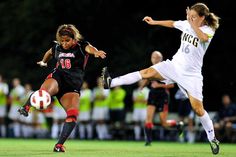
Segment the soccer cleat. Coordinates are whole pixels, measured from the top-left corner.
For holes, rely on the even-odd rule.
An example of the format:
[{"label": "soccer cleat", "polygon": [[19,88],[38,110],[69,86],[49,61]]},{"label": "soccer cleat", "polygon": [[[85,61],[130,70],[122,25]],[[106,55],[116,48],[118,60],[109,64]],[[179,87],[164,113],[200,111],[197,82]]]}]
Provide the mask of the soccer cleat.
[{"label": "soccer cleat", "polygon": [[64,146],[61,144],[56,144],[53,150],[55,152],[65,152],[65,146]]},{"label": "soccer cleat", "polygon": [[112,78],[111,79],[110,75],[108,71],[108,69],[109,68],[105,67],[102,69],[102,76],[100,77],[102,77],[104,89],[109,89],[111,84]]},{"label": "soccer cleat", "polygon": [[146,141],[145,146],[151,146],[151,142],[147,142]]},{"label": "soccer cleat", "polygon": [[28,113],[30,108],[30,106],[26,105],[24,108],[24,106],[19,108],[18,111],[20,114],[21,115],[26,116],[24,117],[28,117]]},{"label": "soccer cleat", "polygon": [[219,142],[215,137],[210,143],[211,149],[213,154],[215,155],[219,153],[219,148],[220,150],[219,146]]},{"label": "soccer cleat", "polygon": [[181,121],[177,123],[177,128],[179,136],[182,136],[183,135],[184,127],[184,123],[185,122]]}]

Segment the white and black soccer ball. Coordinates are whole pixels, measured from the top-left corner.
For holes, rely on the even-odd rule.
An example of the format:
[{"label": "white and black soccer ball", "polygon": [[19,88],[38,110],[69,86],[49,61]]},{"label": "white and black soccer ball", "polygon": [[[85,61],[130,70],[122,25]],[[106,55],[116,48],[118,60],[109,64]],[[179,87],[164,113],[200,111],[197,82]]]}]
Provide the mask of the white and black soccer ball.
[{"label": "white and black soccer ball", "polygon": [[30,101],[32,106],[37,109],[40,110],[46,109],[50,104],[51,102],[51,97],[50,95],[47,91],[43,90],[38,90],[34,92],[31,96]]}]

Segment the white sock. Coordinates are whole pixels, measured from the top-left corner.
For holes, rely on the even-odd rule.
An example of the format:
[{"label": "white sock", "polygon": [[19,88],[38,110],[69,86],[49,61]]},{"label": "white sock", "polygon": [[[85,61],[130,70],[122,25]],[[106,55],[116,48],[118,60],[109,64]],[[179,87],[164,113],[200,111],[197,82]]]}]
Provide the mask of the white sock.
[{"label": "white sock", "polygon": [[98,139],[103,140],[104,138],[102,130],[102,126],[103,125],[100,124],[96,125],[96,130],[98,137]]},{"label": "white sock", "polygon": [[21,126],[18,122],[14,122],[13,125],[14,136],[16,137],[20,137],[21,136],[20,132],[21,132],[20,128],[21,130]]},{"label": "white sock", "polygon": [[201,117],[199,117],[202,125],[207,135],[209,141],[212,141],[215,137],[214,129],[212,121],[209,116],[207,112],[205,111],[204,115]]},{"label": "white sock", "polygon": [[101,124],[101,128],[103,136],[105,139],[108,137],[108,130],[106,124]]},{"label": "white sock", "polygon": [[51,133],[51,138],[55,139],[58,138],[59,130],[59,125],[56,123],[55,122],[52,126]]},{"label": "white sock", "polygon": [[3,123],[1,126],[0,124],[1,131],[1,135],[2,137],[6,137],[6,127]]},{"label": "white sock", "polygon": [[135,125],[134,128],[135,140],[140,140],[141,138],[141,127],[137,125]]},{"label": "white sock", "polygon": [[93,133],[91,124],[86,124],[87,136],[88,139],[92,139],[92,137]]},{"label": "white sock", "polygon": [[142,79],[142,77],[139,71],[135,71],[137,72],[133,72],[119,77],[117,77],[113,79],[112,78],[111,87],[113,87],[123,85],[129,85],[134,83],[137,82]]},{"label": "white sock", "polygon": [[85,125],[80,123],[79,126],[79,131],[80,139],[85,139]]}]

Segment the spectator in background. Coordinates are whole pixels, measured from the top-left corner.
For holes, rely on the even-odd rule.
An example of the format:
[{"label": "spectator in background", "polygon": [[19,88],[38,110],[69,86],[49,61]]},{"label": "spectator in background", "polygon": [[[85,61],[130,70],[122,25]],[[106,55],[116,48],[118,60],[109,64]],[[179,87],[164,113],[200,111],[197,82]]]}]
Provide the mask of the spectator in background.
[{"label": "spectator in background", "polygon": [[[21,124],[22,128],[22,135],[24,138],[28,138],[30,137],[32,138],[34,133],[33,130],[34,132],[33,119],[34,115],[33,114],[29,114],[31,115],[28,118],[24,117],[20,117]],[[21,99],[21,104],[25,102],[26,100],[27,102],[28,97],[33,93],[32,88],[30,84],[25,84],[24,87],[25,91],[24,89],[24,94],[22,98]],[[30,111],[33,112],[35,111]]]},{"label": "spectator in background", "polygon": [[113,138],[123,138],[124,133],[123,131],[125,115],[125,109],[124,111],[125,105],[125,104],[124,100],[126,95],[126,91],[120,86],[119,86],[112,88],[109,94],[109,109],[110,121],[112,133]]},{"label": "spectator in background", "polygon": [[236,129],[236,104],[232,102],[230,97],[228,94],[224,94],[222,97],[222,107],[218,112],[217,116],[215,118],[216,122],[214,123],[215,133],[216,131],[216,136],[223,141],[232,142],[234,140],[232,132],[234,126]]},{"label": "spectator in background", "polygon": [[17,111],[20,107],[21,105],[21,101],[24,96],[25,90],[23,86],[22,86],[19,78],[14,78],[12,81],[13,89],[11,89],[10,94],[10,103],[11,105],[10,110],[8,116],[10,117],[8,118],[12,120],[11,128],[12,127],[14,135],[14,137],[20,137],[21,135],[20,115]]},{"label": "spectator in background", "polygon": [[141,86],[143,81],[142,80],[138,82],[138,86],[133,92],[133,114],[134,130],[135,140],[140,140],[141,138],[141,131],[144,126],[144,123],[146,118],[146,114],[147,102],[149,90],[147,87],[145,87],[141,89]]},{"label": "spectator in background", "polygon": [[0,137],[4,137],[6,136],[6,132],[5,117],[7,113],[6,106],[7,102],[7,98],[9,90],[8,84],[4,82],[2,75],[0,75]]},{"label": "spectator in background", "polygon": [[94,120],[96,129],[96,133],[99,140],[101,140],[109,138],[109,136],[107,124],[107,120],[109,119],[108,106],[109,104],[108,97],[110,90],[107,89],[107,90],[103,88],[102,81],[102,80],[99,76],[97,79],[97,85],[93,90],[93,104],[92,119]]},{"label": "spectator in background", "polygon": [[79,123],[79,133],[80,139],[85,139],[87,134],[87,139],[92,139],[93,132],[92,132],[91,117],[91,106],[92,92],[90,88],[89,90],[88,83],[85,81],[84,81],[82,86],[80,98],[79,110],[80,112],[78,119]]},{"label": "spectator in background", "polygon": [[[194,117],[195,115],[193,111],[192,110],[190,102],[188,98],[181,90],[182,89],[178,89],[175,95],[175,99],[177,100],[178,106],[178,113],[180,120],[180,121],[187,122],[188,128],[187,127],[187,132],[186,136],[188,143],[194,143],[195,139],[194,126]],[[179,137],[180,141],[184,141],[184,136],[181,136]]]},{"label": "spectator in background", "polygon": [[[159,116],[161,125],[165,128],[173,127],[177,127],[179,126],[176,120],[167,120],[168,114],[169,94],[169,88],[173,88],[175,84],[169,84],[167,85],[162,82],[157,80],[153,80],[151,81],[147,79],[146,78],[140,88],[142,88],[141,89],[147,85],[149,86],[150,90],[148,95],[147,106],[147,114],[145,122],[145,129],[144,129],[146,138],[145,136],[146,141],[145,146],[150,146],[152,141],[152,133],[154,125],[153,122],[156,110],[158,113],[159,111]],[[151,63],[154,65],[159,63],[163,60],[163,56],[161,52],[157,51],[153,51],[151,55]]]}]

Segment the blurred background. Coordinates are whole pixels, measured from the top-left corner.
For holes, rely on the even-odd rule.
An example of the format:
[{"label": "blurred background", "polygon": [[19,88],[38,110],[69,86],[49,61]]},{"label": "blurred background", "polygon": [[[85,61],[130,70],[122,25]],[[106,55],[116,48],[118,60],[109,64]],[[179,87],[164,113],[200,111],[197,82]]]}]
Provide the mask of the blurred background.
[{"label": "blurred background", "polygon": [[[64,1],[50,0],[45,1],[39,0],[2,0],[0,3],[0,35],[0,73],[3,77],[4,81],[9,85],[9,89],[13,88],[12,82],[13,78],[19,78],[22,84],[28,83],[32,85],[33,90],[38,89],[45,78],[55,65],[55,61],[49,61],[49,68],[41,68],[36,64],[43,56],[46,51],[52,46],[52,42],[55,38],[57,27],[62,24],[74,24],[79,30],[86,40],[99,49],[103,50],[108,54],[105,60],[98,59],[91,56],[87,66],[85,79],[88,83],[91,89],[96,86],[96,77],[100,76],[102,67],[108,66],[112,76],[117,76],[145,68],[151,65],[150,58],[151,53],[155,50],[162,52],[165,59],[171,59],[179,47],[181,32],[175,29],[171,29],[157,26],[150,26],[142,21],[143,17],[147,15],[160,20],[184,20],[186,16],[185,9],[198,1],[190,0],[180,0],[176,1],[164,0],[138,0],[134,1],[122,0],[68,0]],[[231,95],[233,102],[236,97],[236,86],[235,82],[236,78],[236,71],[234,59],[234,53],[236,41],[236,33],[233,18],[236,12],[232,1],[222,1],[207,0],[205,1],[199,1],[206,3],[210,10],[221,18],[220,25],[204,58],[204,65],[202,70],[204,78],[204,86],[203,91],[205,108],[210,111],[216,111],[220,108],[222,95],[226,93]],[[132,112],[132,92],[136,85],[122,87],[126,90],[125,105],[125,109]],[[170,111],[174,112],[178,111],[174,95],[178,88],[172,88],[170,92],[171,101],[170,106]]]}]

